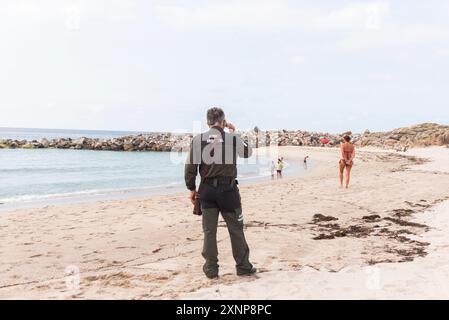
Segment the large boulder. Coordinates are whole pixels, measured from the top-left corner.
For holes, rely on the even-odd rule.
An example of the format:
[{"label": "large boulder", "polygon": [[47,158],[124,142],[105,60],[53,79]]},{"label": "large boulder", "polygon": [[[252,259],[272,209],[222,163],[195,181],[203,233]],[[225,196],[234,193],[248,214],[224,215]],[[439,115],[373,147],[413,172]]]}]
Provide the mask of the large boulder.
[{"label": "large boulder", "polygon": [[93,145],[93,149],[98,150],[103,150],[104,145],[102,141],[95,141]]},{"label": "large boulder", "polygon": [[48,148],[50,145],[50,143],[48,139],[44,138],[42,139],[41,139],[40,143],[42,144],[43,148]]},{"label": "large boulder", "polygon": [[126,151],[132,151],[134,150],[134,146],[132,142],[125,142],[123,146],[123,150]]},{"label": "large boulder", "polygon": [[398,134],[394,134],[390,136],[389,135],[388,139],[399,141],[400,140],[402,136]]},{"label": "large boulder", "polygon": [[449,129],[448,131],[444,133],[439,136],[439,144],[442,145],[449,145]]},{"label": "large boulder", "polygon": [[35,148],[39,149],[44,148],[43,144],[37,141],[33,141],[31,144],[33,145],[33,148]]},{"label": "large boulder", "polygon": [[22,146],[21,147],[21,148],[26,149],[34,149],[34,145],[30,142],[28,143],[27,143]]}]

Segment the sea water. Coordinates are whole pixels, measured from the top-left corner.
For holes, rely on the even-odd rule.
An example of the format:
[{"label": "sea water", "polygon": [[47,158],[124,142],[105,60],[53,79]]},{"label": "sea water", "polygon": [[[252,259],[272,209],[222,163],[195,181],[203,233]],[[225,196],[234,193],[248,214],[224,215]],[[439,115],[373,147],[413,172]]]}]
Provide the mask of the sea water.
[{"label": "sea water", "polygon": [[[167,152],[125,152],[55,149],[0,149],[0,202],[3,207],[9,204],[31,201],[47,201],[59,198],[77,197],[82,199],[94,195],[109,195],[111,199],[119,195],[138,193],[143,195],[156,192],[160,194],[184,190],[184,161],[187,155]],[[39,139],[43,137],[67,137],[76,138],[81,136],[106,138],[123,136],[125,132],[63,130],[33,129],[2,129],[0,133],[0,139],[8,138],[17,139]],[[272,159],[265,157],[254,157],[249,160],[240,159],[238,167],[238,177],[241,182],[250,181],[257,179],[270,179],[270,164]],[[291,164],[286,168],[285,175],[296,174],[303,169],[300,165]]]}]

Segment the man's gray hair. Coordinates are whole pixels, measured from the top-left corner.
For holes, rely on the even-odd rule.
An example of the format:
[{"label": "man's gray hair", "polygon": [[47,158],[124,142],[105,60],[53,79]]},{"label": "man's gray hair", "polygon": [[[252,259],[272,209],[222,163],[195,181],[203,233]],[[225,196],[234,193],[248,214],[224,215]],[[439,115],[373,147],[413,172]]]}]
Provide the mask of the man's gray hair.
[{"label": "man's gray hair", "polygon": [[224,112],[221,108],[217,107],[211,107],[207,112],[207,124],[210,126],[218,125],[222,123],[222,122],[225,118],[225,116]]}]

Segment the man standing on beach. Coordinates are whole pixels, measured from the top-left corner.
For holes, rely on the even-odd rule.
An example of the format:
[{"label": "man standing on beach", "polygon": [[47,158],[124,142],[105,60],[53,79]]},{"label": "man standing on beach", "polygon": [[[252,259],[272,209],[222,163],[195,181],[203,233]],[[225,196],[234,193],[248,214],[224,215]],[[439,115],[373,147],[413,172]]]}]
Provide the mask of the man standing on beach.
[{"label": "man standing on beach", "polygon": [[[196,186],[196,178],[199,170],[201,181],[198,191],[201,205],[204,242],[202,255],[205,259],[203,270],[207,277],[212,279],[218,277],[218,253],[216,237],[219,213],[220,212],[227,225],[231,240],[233,256],[235,260],[237,275],[252,275],[257,271],[249,261],[249,249],[243,231],[243,219],[240,194],[239,193],[237,177],[237,157],[249,158],[252,153],[251,147],[235,134],[235,126],[225,120],[225,115],[222,109],[215,107],[207,110],[207,120],[209,131],[194,137],[185,167],[185,183],[190,192],[190,199],[193,205],[197,197]],[[229,129],[230,133],[224,132],[225,127]]]}]

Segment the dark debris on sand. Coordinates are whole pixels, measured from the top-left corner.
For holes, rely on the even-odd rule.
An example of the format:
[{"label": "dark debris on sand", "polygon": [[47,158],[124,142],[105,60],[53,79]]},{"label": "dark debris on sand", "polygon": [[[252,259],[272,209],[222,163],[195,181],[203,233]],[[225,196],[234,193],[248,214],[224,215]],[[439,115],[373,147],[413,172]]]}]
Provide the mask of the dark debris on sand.
[{"label": "dark debris on sand", "polygon": [[365,227],[360,225],[352,225],[346,228],[343,228],[335,232],[335,236],[338,237],[347,237],[364,238],[368,236],[372,233],[373,229],[373,228],[369,227]]},{"label": "dark debris on sand", "polygon": [[372,233],[373,229],[372,227],[367,227],[359,225],[351,225],[347,227],[343,228],[338,224],[328,224],[324,225],[319,225],[321,230],[327,233],[322,233],[316,237],[312,238],[315,240],[326,240],[344,237],[364,238],[368,236]]},{"label": "dark debris on sand", "polygon": [[417,246],[407,249],[391,249],[386,252],[396,254],[402,257],[402,259],[398,262],[407,262],[412,261],[417,257],[425,257],[428,253],[424,250],[424,246]]},{"label": "dark debris on sand", "polygon": [[391,259],[376,260],[372,258],[367,261],[368,266],[369,265],[375,265],[381,263],[394,263],[395,261]]},{"label": "dark debris on sand", "polygon": [[331,216],[327,216],[320,214],[315,214],[313,217],[313,223],[323,222],[334,221],[338,220],[339,219]]},{"label": "dark debris on sand", "polygon": [[428,229],[428,225],[427,227],[426,225],[408,221],[400,219],[388,217],[386,217],[383,219],[392,222],[401,226],[406,226],[410,227],[423,228]]},{"label": "dark debris on sand", "polygon": [[415,213],[420,212],[432,206],[432,204],[421,201],[418,203],[404,202],[413,209],[407,208],[401,208],[392,210],[388,216],[382,217],[378,214],[374,214],[363,216],[358,223],[352,224],[348,226],[342,226],[336,223],[322,223],[339,220],[338,218],[317,214],[314,215],[311,223],[316,227],[312,229],[318,232],[317,236],[313,237],[314,240],[332,240],[345,237],[357,238],[380,237],[388,239],[392,242],[386,248],[382,249],[388,256],[378,260],[371,257],[366,263],[373,265],[378,263],[395,262],[405,262],[412,261],[417,257],[423,257],[427,255],[425,249],[430,243],[413,240],[407,237],[407,235],[415,235],[424,231],[428,231],[429,227],[423,224],[409,221],[410,217]]},{"label": "dark debris on sand", "polygon": [[[409,201],[405,201],[404,203],[405,203],[411,207],[417,208],[415,207],[417,207],[425,209],[429,208],[433,205],[429,204],[415,203],[413,203]],[[420,202],[427,202],[424,200],[420,200]]]},{"label": "dark debris on sand", "polygon": [[413,165],[418,165],[423,164],[427,162],[429,162],[429,160],[413,156],[401,155],[396,155],[396,157],[400,158],[405,159],[409,162],[407,163],[401,164],[399,167],[391,169],[390,172],[394,173],[395,172],[400,172],[410,170],[410,166]]},{"label": "dark debris on sand", "polygon": [[335,239],[335,236],[331,234],[321,234],[313,238],[315,240],[326,240]]},{"label": "dark debris on sand", "polygon": [[411,216],[415,211],[411,209],[394,209],[392,214],[398,217],[402,217]]},{"label": "dark debris on sand", "polygon": [[375,215],[363,216],[362,219],[368,222],[376,222],[380,221],[381,217],[379,215],[373,214]]}]

